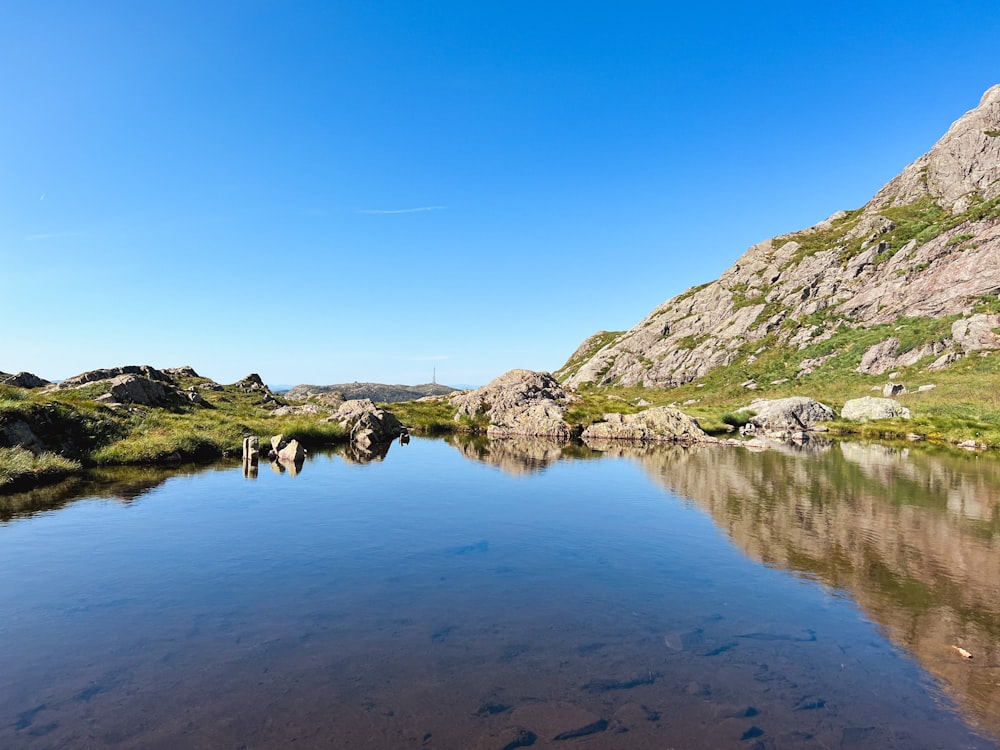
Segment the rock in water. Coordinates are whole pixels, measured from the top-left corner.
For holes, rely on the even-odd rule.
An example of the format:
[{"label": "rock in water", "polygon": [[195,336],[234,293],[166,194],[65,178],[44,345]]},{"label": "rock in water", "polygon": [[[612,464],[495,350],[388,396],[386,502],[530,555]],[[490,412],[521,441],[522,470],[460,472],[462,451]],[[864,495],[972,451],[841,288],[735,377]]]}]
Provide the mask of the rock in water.
[{"label": "rock in water", "polygon": [[333,416],[323,421],[336,421],[344,427],[355,444],[364,447],[388,443],[405,432],[403,426],[393,414],[378,407],[369,399],[355,399],[344,402]]}]

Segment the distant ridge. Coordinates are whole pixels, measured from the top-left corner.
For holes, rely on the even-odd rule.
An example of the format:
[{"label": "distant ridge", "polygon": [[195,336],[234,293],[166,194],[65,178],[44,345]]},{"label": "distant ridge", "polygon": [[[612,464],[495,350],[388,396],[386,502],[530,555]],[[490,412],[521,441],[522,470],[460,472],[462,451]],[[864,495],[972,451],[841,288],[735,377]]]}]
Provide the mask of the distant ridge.
[{"label": "distant ridge", "polygon": [[300,384],[290,388],[284,397],[289,400],[303,401],[313,396],[339,393],[347,400],[368,398],[377,403],[393,403],[410,401],[429,396],[447,395],[458,389],[436,383],[417,385],[386,384],[363,382],[343,383],[345,384],[317,385]]}]

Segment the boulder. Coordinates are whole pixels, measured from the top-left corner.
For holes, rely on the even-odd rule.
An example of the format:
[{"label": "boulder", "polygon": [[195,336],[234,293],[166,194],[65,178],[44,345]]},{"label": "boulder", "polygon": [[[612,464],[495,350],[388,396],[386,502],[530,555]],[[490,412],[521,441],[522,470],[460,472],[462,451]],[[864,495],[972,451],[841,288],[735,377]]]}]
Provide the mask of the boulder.
[{"label": "boulder", "polygon": [[46,447],[40,438],[36,435],[27,422],[19,419],[0,425],[0,447],[22,447],[37,455],[45,451]]},{"label": "boulder", "polygon": [[196,387],[192,386],[182,391],[180,393],[192,403],[201,406],[210,406],[209,402],[204,399]]},{"label": "boulder", "polygon": [[789,397],[775,400],[757,399],[739,411],[750,411],[755,413],[741,430],[744,434],[759,433],[774,435],[782,435],[810,430],[820,422],[830,421],[836,418],[835,412],[829,407],[811,398],[805,397]]},{"label": "boulder", "polygon": [[846,402],[841,412],[841,418],[853,421],[871,421],[885,419],[910,419],[910,410],[893,399],[867,396],[862,398],[853,399]]},{"label": "boulder", "polygon": [[45,380],[31,373],[23,371],[13,375],[4,373],[0,375],[0,384],[23,388],[36,388],[51,385],[50,381]]},{"label": "boulder", "polygon": [[466,418],[476,419],[485,414],[488,418],[487,435],[492,436],[547,436],[562,439],[570,438],[572,430],[564,420],[563,407],[570,402],[570,397],[554,377],[548,373],[519,369],[504,374],[479,389],[454,395],[450,400],[457,408],[456,421]]},{"label": "boulder", "polygon": [[300,464],[305,460],[306,451],[302,445],[296,440],[292,439],[277,452],[277,457],[279,461],[288,464]]},{"label": "boulder", "polygon": [[162,406],[176,402],[176,392],[172,389],[168,390],[162,382],[135,374],[123,374],[111,379],[110,395],[114,401],[124,404],[134,404],[148,406]]},{"label": "boulder", "polygon": [[862,356],[860,364],[856,369],[857,372],[869,374],[882,374],[898,368],[910,366],[915,364],[927,357],[939,355],[945,350],[946,344],[938,340],[899,354],[896,353],[900,343],[898,338],[892,337],[869,348]]},{"label": "boulder", "polygon": [[695,419],[674,408],[666,407],[655,407],[633,414],[605,414],[603,422],[593,424],[583,431],[582,437],[585,441],[589,439],[606,440],[626,440],[646,442],[672,442],[681,443],[714,442],[713,438],[706,434]]},{"label": "boulder", "polygon": [[79,387],[91,383],[104,380],[111,380],[126,375],[135,375],[163,383],[172,383],[171,378],[163,372],[147,365],[132,365],[113,368],[92,370],[66,379],[52,387],[61,390]]},{"label": "boulder", "polygon": [[274,416],[311,415],[330,415],[330,409],[324,409],[317,405],[313,404],[302,404],[294,406],[289,405],[276,408],[276,409],[270,413]]},{"label": "boulder", "polygon": [[201,376],[190,366],[180,366],[182,367],[164,368],[163,372],[174,377],[179,377],[200,378]]},{"label": "boulder", "polygon": [[252,373],[233,385],[245,392],[258,391],[269,391],[268,387],[264,383],[259,375],[255,373]]},{"label": "boulder", "polygon": [[882,389],[883,397],[890,398],[896,395],[905,394],[907,391],[906,387],[902,384],[890,382],[884,385]]},{"label": "boulder", "polygon": [[352,442],[363,447],[390,442],[404,433],[405,429],[393,414],[378,407],[369,399],[346,400],[340,407],[327,421],[335,421],[341,424],[351,437]]},{"label": "boulder", "polygon": [[988,349],[1000,349],[1000,336],[997,332],[1000,327],[1000,314],[985,314],[979,313],[955,322],[952,326],[952,336],[957,344],[966,352]]}]

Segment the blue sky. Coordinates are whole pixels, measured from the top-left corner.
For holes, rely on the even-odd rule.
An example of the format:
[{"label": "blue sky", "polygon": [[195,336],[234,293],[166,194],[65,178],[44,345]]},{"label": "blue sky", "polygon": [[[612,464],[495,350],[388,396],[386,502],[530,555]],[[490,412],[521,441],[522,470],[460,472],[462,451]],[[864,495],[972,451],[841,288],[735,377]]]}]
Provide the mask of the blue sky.
[{"label": "blue sky", "polygon": [[4,313],[0,370],[61,378],[92,368],[124,364],[189,365],[223,383],[256,371],[269,383],[428,382],[482,384],[514,366],[553,371],[591,332],[630,328],[659,303],[693,285],[714,279],[754,242],[811,225],[839,209],[861,206],[886,181],[924,152],[1000,78],[1000,9],[994,2],[901,3],[434,2],[271,0],[138,2],[5,0],[0,6],[0,290]]}]

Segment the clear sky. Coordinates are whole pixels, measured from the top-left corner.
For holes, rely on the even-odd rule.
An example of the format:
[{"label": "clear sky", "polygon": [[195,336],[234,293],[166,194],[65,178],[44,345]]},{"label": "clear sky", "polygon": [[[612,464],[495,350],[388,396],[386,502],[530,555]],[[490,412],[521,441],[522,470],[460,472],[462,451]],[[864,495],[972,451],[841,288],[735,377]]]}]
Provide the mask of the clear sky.
[{"label": "clear sky", "polygon": [[0,4],[0,370],[61,378],[89,369],[125,364],[186,365],[223,383],[256,371],[269,383],[426,382],[479,385],[514,367],[553,371],[594,331],[630,328],[659,303],[693,285],[714,279],[751,244],[864,204],[879,187],[927,149],[1000,78],[1000,4],[990,1],[787,3],[562,2],[394,0],[122,0],[3,0]]}]

